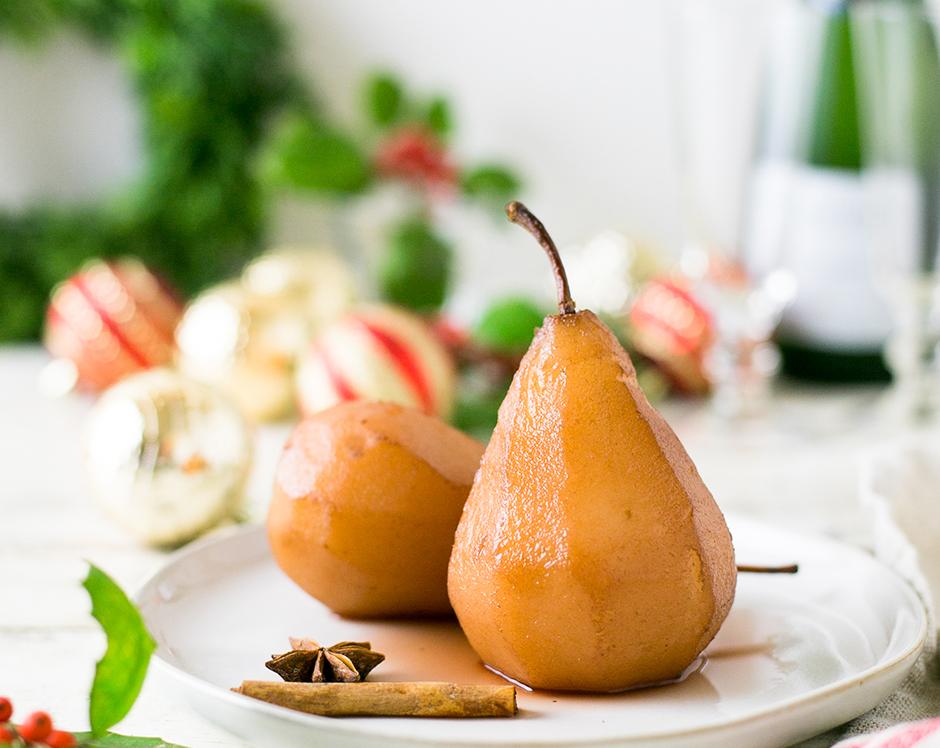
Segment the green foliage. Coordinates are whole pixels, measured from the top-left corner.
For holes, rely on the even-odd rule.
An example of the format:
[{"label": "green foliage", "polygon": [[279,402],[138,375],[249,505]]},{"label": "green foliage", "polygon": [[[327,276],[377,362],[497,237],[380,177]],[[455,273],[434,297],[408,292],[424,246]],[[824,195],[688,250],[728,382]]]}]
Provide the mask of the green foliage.
[{"label": "green foliage", "polygon": [[100,569],[92,565],[83,584],[92,601],[92,615],[100,623],[107,637],[107,650],[97,665],[91,690],[89,714],[91,731],[94,736],[103,736],[109,728],[121,721],[128,713],[136,700],[144,681],[152,654],[156,645],[146,628],[139,612],[116,583]]},{"label": "green foliage", "polygon": [[439,137],[444,138],[450,133],[453,127],[453,119],[449,101],[444,96],[436,95],[425,101],[413,99],[407,95],[401,82],[397,77],[386,71],[381,71],[372,74],[366,81],[364,88],[363,105],[364,112],[372,124],[384,129],[405,124],[416,124],[425,127]]},{"label": "green foliage", "polygon": [[8,29],[22,40],[32,41],[41,37],[53,23],[54,15],[49,3],[41,0],[35,0],[35,2],[6,2],[0,3],[0,28]]},{"label": "green foliage", "polygon": [[394,227],[390,234],[388,246],[378,270],[380,293],[385,300],[424,313],[434,312],[441,307],[449,289],[452,271],[453,253],[449,243],[436,234],[433,228],[425,218],[417,216],[405,220]]},{"label": "green foliage", "polygon": [[445,137],[450,134],[453,126],[453,121],[449,103],[445,98],[439,96],[433,98],[428,104],[424,119],[425,123],[430,130],[440,137]]},{"label": "green foliage", "polygon": [[369,163],[365,155],[350,138],[313,117],[294,115],[286,118],[275,131],[270,143],[264,150],[260,158],[260,169],[266,183],[276,188],[289,188],[338,195],[359,193],[367,187],[372,177]]},{"label": "green foliage", "polygon": [[498,383],[493,383],[484,388],[475,388],[463,382],[458,392],[458,397],[451,415],[451,423],[457,428],[485,443],[488,441],[497,422],[499,408],[506,394],[511,380],[506,379]]},{"label": "green foliage", "polygon": [[500,201],[508,200],[520,190],[521,184],[517,176],[504,167],[493,164],[489,164],[476,167],[466,172],[461,178],[461,187],[465,195]]},{"label": "green foliage", "polygon": [[[378,269],[380,293],[385,300],[425,313],[437,311],[443,304],[450,286],[452,271],[452,251],[448,243],[436,233],[429,220],[413,217],[393,226],[387,238],[386,250]],[[409,127],[428,132],[434,137],[429,140],[443,143],[453,130],[454,120],[449,100],[439,94],[426,99],[412,97],[395,76],[387,72],[377,72],[367,80],[363,99],[365,114],[384,136]],[[465,173],[460,185],[461,191],[466,197],[488,203],[511,196],[520,189],[520,182],[510,170],[495,164],[488,164]],[[415,195],[427,205],[434,199],[432,192],[418,188]]]},{"label": "green foliage", "polygon": [[637,370],[638,382],[645,395],[651,402],[656,403],[665,399],[669,394],[671,387],[670,381],[666,377],[660,369],[653,365],[638,365]]},{"label": "green foliage", "polygon": [[28,339],[38,335],[49,290],[90,256],[113,256],[126,253],[137,255],[188,294],[238,269],[260,244],[264,213],[263,191],[252,169],[270,118],[287,107],[309,112],[308,100],[287,64],[282,30],[260,0],[0,0],[0,40],[40,43],[61,27],[71,27],[114,49],[124,61],[141,105],[146,162],[140,178],[123,194],[96,205],[58,206],[42,205],[23,211],[0,214],[0,288],[6,300],[0,307],[0,340]]},{"label": "green foliage", "polygon": [[[282,30],[259,0],[0,0],[0,39],[39,44],[62,27],[70,27],[115,50],[125,64],[142,108],[146,164],[141,175],[124,191],[96,205],[38,205],[22,211],[0,213],[0,290],[6,300],[0,307],[0,340],[24,340],[38,336],[49,291],[90,257],[138,256],[187,295],[234,273],[260,248],[268,201],[273,192],[288,189],[344,197],[363,193],[377,180],[369,145],[322,121],[287,63]],[[384,298],[421,311],[434,311],[442,305],[451,281],[452,250],[427,221],[409,219],[392,228],[379,274]],[[365,85],[364,105],[368,118],[381,130],[420,124],[442,140],[453,130],[453,116],[447,98],[412,99],[395,76],[378,72]],[[460,187],[469,198],[488,202],[509,197],[519,189],[519,180],[504,167],[488,164],[465,173]]]},{"label": "green foliage", "polygon": [[179,745],[168,743],[159,738],[128,736],[108,732],[96,738],[91,732],[85,733],[74,733],[80,748],[185,748]]},{"label": "green foliage", "polygon": [[509,354],[522,354],[531,343],[535,329],[541,326],[545,313],[541,307],[530,300],[522,297],[507,297],[495,301],[487,308],[474,329],[474,338],[484,346],[493,350]]},{"label": "green foliage", "polygon": [[387,126],[393,123],[401,116],[404,104],[404,96],[402,88],[397,78],[387,73],[378,73],[373,75],[366,81],[364,98],[365,110],[373,123],[382,126]]}]

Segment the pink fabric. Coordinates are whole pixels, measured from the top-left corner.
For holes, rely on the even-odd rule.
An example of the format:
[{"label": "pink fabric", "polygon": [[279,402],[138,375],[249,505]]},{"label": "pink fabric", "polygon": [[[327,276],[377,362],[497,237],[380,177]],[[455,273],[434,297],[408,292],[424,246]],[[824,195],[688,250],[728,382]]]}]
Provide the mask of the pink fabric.
[{"label": "pink fabric", "polygon": [[899,725],[882,732],[876,733],[859,738],[852,738],[838,744],[837,748],[926,748],[940,745],[940,716],[930,719]]},{"label": "pink fabric", "polygon": [[891,737],[888,741],[884,743],[882,748],[912,748],[924,738],[935,732],[940,726],[940,717],[928,720],[909,724],[903,731]]}]

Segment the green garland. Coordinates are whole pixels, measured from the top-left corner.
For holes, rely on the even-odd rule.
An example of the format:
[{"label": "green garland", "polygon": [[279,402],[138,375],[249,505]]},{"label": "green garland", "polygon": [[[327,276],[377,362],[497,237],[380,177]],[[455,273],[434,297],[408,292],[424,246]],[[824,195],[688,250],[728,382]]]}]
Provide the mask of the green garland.
[{"label": "green garland", "polygon": [[137,255],[187,294],[236,271],[259,246],[264,216],[264,188],[255,173],[255,163],[271,118],[283,111],[310,117],[311,105],[288,64],[282,29],[264,6],[254,0],[3,0],[0,4],[0,39],[38,44],[63,27],[78,30],[94,42],[115,50],[125,63],[140,102],[146,155],[143,173],[132,188],[101,203],[71,207],[42,205],[20,212],[0,213],[0,340],[25,340],[38,336],[49,289],[91,256]]}]

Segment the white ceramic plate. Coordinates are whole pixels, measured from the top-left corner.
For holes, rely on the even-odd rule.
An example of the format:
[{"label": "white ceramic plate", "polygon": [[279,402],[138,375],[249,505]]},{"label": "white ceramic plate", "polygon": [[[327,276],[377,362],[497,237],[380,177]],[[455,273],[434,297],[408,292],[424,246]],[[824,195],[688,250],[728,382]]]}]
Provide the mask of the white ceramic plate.
[{"label": "white ceramic plate", "polygon": [[741,519],[731,521],[739,563],[800,562],[801,572],[794,576],[741,575],[733,611],[708,651],[704,666],[681,683],[617,695],[577,696],[520,692],[518,718],[485,720],[333,719],[297,713],[229,692],[244,679],[276,679],[262,664],[271,653],[287,650],[287,636],[309,636],[326,643],[343,640],[370,640],[388,659],[371,677],[375,680],[424,680],[479,683],[502,682],[483,668],[454,622],[356,622],[339,619],[294,586],[273,564],[262,528],[249,528],[184,549],[143,587],[137,599],[159,646],[155,660],[160,675],[202,714],[259,746],[541,746],[762,746],[783,746],[838,725],[872,708],[895,689],[923,648],[927,629],[926,613],[919,599],[898,576],[862,552],[826,539],[798,535]]}]

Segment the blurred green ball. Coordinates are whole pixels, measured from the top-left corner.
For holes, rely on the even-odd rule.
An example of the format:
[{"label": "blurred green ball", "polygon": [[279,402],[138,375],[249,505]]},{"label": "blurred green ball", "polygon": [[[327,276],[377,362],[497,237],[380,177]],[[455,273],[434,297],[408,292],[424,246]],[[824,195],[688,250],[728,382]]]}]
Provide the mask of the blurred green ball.
[{"label": "blurred green ball", "polygon": [[496,351],[512,354],[525,352],[531,342],[535,329],[541,325],[545,314],[544,310],[532,301],[524,297],[513,296],[500,299],[494,302],[485,310],[474,331],[474,337],[477,342]]}]

